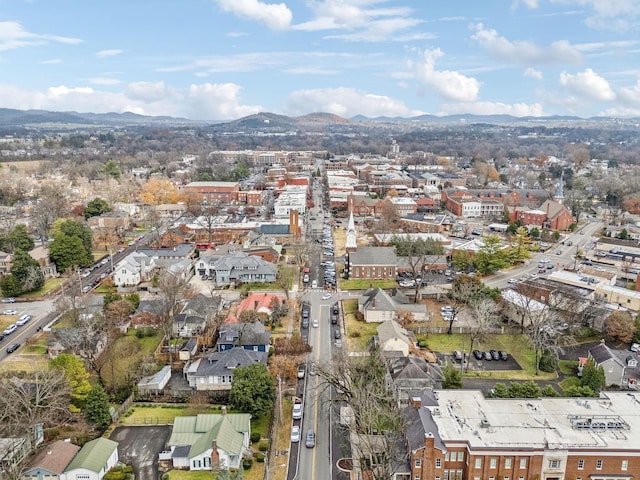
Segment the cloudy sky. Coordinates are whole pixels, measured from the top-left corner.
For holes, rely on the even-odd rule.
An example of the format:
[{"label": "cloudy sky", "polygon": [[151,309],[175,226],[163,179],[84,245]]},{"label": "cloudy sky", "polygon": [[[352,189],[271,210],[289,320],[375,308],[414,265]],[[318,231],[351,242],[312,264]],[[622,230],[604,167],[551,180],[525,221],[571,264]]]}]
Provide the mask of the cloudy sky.
[{"label": "cloudy sky", "polygon": [[283,0],[1,0],[0,5],[0,107],[89,112],[132,112],[149,115],[169,115],[201,120],[234,119],[263,110],[294,116],[322,110],[344,116],[412,116],[426,113],[438,115],[460,113],[529,115],[640,116],[640,0]]}]

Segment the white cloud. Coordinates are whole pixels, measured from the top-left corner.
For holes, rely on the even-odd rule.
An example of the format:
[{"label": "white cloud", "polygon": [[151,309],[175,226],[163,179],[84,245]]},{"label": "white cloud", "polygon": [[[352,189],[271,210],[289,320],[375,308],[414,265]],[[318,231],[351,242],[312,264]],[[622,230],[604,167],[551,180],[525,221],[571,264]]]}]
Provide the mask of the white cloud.
[{"label": "white cloud", "polygon": [[620,88],[618,91],[618,98],[622,104],[633,104],[636,108],[640,108],[640,78],[637,82],[632,88],[626,87]]},{"label": "white cloud", "polygon": [[232,83],[220,84],[208,84],[191,85],[186,96],[185,100],[189,106],[193,116],[189,118],[208,119],[234,119],[256,113],[264,110],[262,106],[258,105],[240,105],[239,98],[240,86]]},{"label": "white cloud", "polygon": [[551,43],[548,48],[543,48],[529,41],[511,41],[500,35],[493,29],[486,29],[481,23],[475,26],[476,33],[471,38],[479,43],[494,58],[512,63],[530,65],[562,63],[570,63],[574,64],[582,62],[582,55],[577,48],[566,41],[562,40]]},{"label": "white cloud", "polygon": [[512,5],[512,9],[518,8],[517,7],[521,4],[522,4],[528,8],[531,9],[536,9],[538,6],[538,0],[514,0]]},{"label": "white cloud", "polygon": [[122,54],[124,51],[120,49],[110,49],[108,50],[102,50],[95,53],[96,57],[101,58],[105,58]]},{"label": "white cloud", "polygon": [[534,78],[539,80],[543,80],[543,75],[541,71],[538,70],[531,67],[529,67],[524,71],[523,76],[529,78]]},{"label": "white cloud", "polygon": [[560,73],[559,84],[566,88],[576,95],[587,100],[604,101],[615,101],[616,95],[610,86],[607,80],[602,77],[589,68],[574,75],[564,72]]},{"label": "white cloud", "polygon": [[336,75],[341,72],[338,70],[322,68],[323,67],[305,66],[301,66],[297,67],[288,68],[283,71],[288,74],[307,75]]},{"label": "white cloud", "polygon": [[256,0],[217,0],[218,5],[224,10],[235,14],[235,15],[257,21],[264,24],[269,28],[273,30],[282,30],[286,29],[290,26],[293,16],[291,11],[285,3],[274,4],[270,4]]},{"label": "white cloud", "polygon": [[424,51],[423,57],[422,61],[418,62],[409,61],[409,69],[417,80],[430,87],[442,96],[449,100],[468,102],[474,101],[477,99],[480,87],[480,83],[474,78],[463,75],[455,71],[445,70],[435,70],[435,60],[445,54],[439,49]]},{"label": "white cloud", "polygon": [[188,118],[195,120],[220,120],[233,119],[263,110],[261,105],[243,105],[239,96],[240,86],[233,84],[206,84],[194,85],[182,90],[170,87],[161,82],[140,82],[127,85],[122,91],[116,92],[101,91],[90,87],[69,87],[61,85],[41,90],[27,90],[14,85],[0,85],[0,98],[3,98],[3,107],[25,110],[34,109],[104,113],[109,112],[132,112],[144,115],[167,115]]},{"label": "white cloud", "polygon": [[638,26],[638,20],[640,17],[640,0],[552,0],[553,3],[558,3],[576,5],[590,9],[592,13],[586,20],[586,24],[594,28],[611,30],[620,32],[628,30]]},{"label": "white cloud", "polygon": [[480,115],[491,115],[506,114],[518,117],[531,116],[544,116],[542,105],[538,103],[530,104],[523,103],[509,104],[498,102],[464,102],[466,103],[446,104],[441,106],[440,110],[440,114],[448,115],[453,114],[462,114],[466,113]]},{"label": "white cloud", "polygon": [[9,50],[29,46],[34,46],[43,45],[52,42],[67,44],[77,44],[82,42],[82,39],[46,34],[37,34],[26,31],[20,23],[12,21],[0,22],[0,51]]},{"label": "white cloud", "polygon": [[301,115],[313,111],[332,113],[347,118],[360,114],[370,117],[387,116],[415,116],[424,113],[416,110],[411,110],[401,101],[385,96],[366,93],[350,88],[340,87],[341,88],[299,90],[291,93],[285,102],[285,111],[291,115]]},{"label": "white cloud", "polygon": [[388,0],[322,0],[309,3],[316,16],[311,20],[295,25],[294,29],[306,31],[339,30],[348,30],[342,34],[337,33],[327,37],[341,40],[374,42],[383,41],[409,41],[436,38],[432,33],[412,31],[414,27],[424,22],[412,15],[412,9],[407,7],[376,8],[378,4],[386,2]]}]

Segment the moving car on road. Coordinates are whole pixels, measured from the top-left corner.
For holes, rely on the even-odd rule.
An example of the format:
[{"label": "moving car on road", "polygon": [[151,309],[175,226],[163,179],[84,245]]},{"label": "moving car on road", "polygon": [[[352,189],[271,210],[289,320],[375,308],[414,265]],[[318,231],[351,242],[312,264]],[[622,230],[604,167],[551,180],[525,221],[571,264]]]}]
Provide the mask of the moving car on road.
[{"label": "moving car on road", "polygon": [[19,349],[21,345],[18,343],[14,343],[10,345],[9,345],[6,350],[7,353],[10,354],[14,352]]}]

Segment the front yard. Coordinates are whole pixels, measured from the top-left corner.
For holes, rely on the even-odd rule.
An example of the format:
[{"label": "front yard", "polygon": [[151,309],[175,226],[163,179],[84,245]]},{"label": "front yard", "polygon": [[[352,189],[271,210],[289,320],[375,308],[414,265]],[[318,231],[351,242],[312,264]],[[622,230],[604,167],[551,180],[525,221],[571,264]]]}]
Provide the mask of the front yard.
[{"label": "front yard", "polygon": [[385,289],[396,288],[399,286],[395,280],[380,280],[358,279],[353,279],[349,280],[339,279],[340,289],[345,290],[365,290],[369,288],[380,288]]}]

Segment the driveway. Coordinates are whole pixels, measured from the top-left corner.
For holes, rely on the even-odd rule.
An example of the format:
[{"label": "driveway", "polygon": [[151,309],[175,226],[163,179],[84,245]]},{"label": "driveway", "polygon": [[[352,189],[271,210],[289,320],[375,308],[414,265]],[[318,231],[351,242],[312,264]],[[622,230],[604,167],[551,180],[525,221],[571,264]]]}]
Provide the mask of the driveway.
[{"label": "driveway", "polygon": [[135,477],[139,479],[152,480],[159,480],[160,476],[158,470],[158,454],[163,450],[170,436],[172,427],[170,426],[134,426],[132,427],[117,427],[110,437],[111,440],[119,442],[118,453],[120,461],[133,466]]}]

